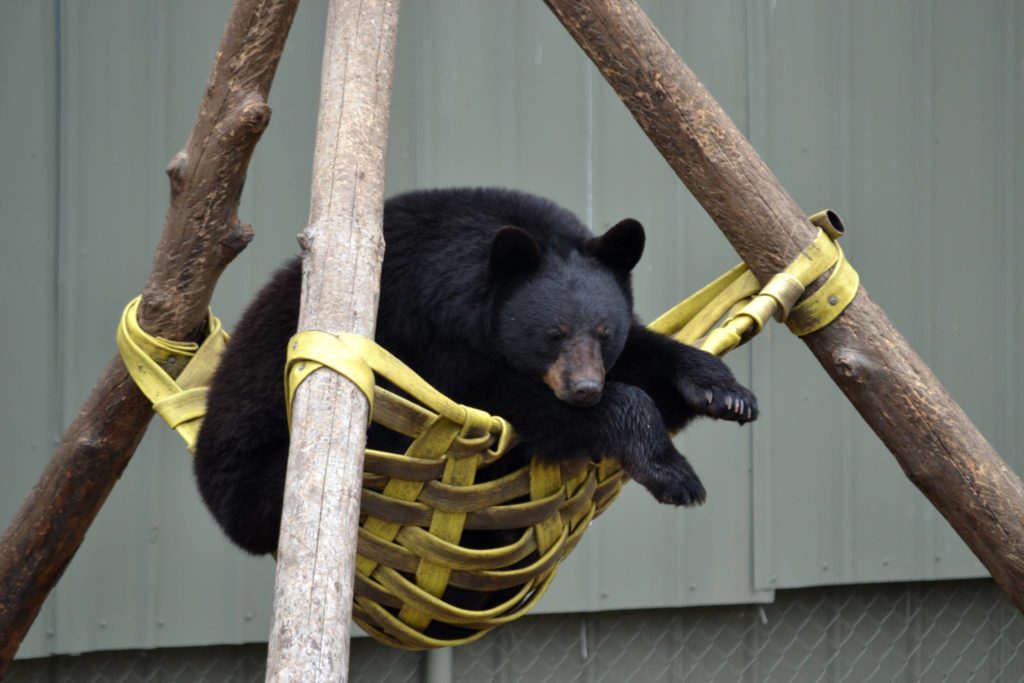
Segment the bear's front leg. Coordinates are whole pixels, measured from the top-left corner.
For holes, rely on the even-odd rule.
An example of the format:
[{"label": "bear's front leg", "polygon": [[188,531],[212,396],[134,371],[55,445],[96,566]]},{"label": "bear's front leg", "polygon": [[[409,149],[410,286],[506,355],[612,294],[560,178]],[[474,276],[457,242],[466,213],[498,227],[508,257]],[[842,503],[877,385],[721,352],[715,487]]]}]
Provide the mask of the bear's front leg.
[{"label": "bear's front leg", "polygon": [[611,382],[607,386],[602,404],[617,417],[612,423],[609,440],[610,454],[618,457],[628,475],[643,486],[661,503],[689,506],[704,503],[706,492],[699,478],[686,458],[676,450],[654,400],[639,387]]},{"label": "bear's front leg", "polygon": [[659,502],[677,505],[701,504],[706,498],[705,489],[688,461],[675,449],[654,400],[638,387],[616,382],[607,382],[602,398],[596,405],[584,407],[571,405],[557,399],[552,391],[540,382],[532,382],[525,378],[507,378],[501,396],[507,399],[487,406],[489,410],[510,419],[528,451],[549,462],[578,458],[598,459],[610,456],[620,461],[626,472],[649,491]]},{"label": "bear's front leg", "polygon": [[631,328],[625,347],[611,373],[616,380],[639,386],[654,399],[667,427],[673,432],[683,428],[693,417],[702,416],[735,421],[741,424],[756,419],[759,411],[756,397],[751,391],[738,383],[725,363],[715,356],[652,331],[636,323]]}]

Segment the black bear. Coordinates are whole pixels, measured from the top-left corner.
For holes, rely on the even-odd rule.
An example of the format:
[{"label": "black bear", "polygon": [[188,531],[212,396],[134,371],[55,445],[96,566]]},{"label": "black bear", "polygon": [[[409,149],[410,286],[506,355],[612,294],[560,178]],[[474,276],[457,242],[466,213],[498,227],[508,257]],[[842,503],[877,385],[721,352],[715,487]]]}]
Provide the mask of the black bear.
[{"label": "black bear", "polygon": [[[619,458],[628,474],[662,502],[686,506],[704,501],[706,491],[688,462],[674,447],[668,435],[699,415],[745,422],[757,418],[757,401],[718,358],[648,330],[634,317],[630,273],[642,254],[645,238],[641,223],[626,218],[597,238],[571,212],[537,196],[501,189],[455,189],[413,192],[387,201],[384,214],[385,251],[376,334],[377,341],[450,398],[507,418],[521,437],[517,451],[552,460],[609,456]],[[301,280],[300,261],[296,258],[275,274],[242,315],[213,381],[193,463],[201,495],[229,538],[255,555],[271,552],[277,547],[289,439],[282,382],[286,344],[297,328]]]}]

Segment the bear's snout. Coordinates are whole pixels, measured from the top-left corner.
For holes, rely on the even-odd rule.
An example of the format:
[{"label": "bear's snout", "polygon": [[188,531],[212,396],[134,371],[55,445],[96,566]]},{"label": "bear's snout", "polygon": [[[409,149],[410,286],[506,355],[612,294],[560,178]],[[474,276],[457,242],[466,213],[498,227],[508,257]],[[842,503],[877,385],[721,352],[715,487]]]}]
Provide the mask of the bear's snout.
[{"label": "bear's snout", "polygon": [[603,392],[603,383],[592,379],[583,379],[576,382],[572,388],[572,403],[583,406],[590,406],[596,404],[600,399]]},{"label": "bear's snout", "polygon": [[592,406],[600,400],[603,393],[605,373],[600,343],[588,336],[580,336],[567,340],[558,357],[545,374],[543,379],[561,401],[580,406]]}]

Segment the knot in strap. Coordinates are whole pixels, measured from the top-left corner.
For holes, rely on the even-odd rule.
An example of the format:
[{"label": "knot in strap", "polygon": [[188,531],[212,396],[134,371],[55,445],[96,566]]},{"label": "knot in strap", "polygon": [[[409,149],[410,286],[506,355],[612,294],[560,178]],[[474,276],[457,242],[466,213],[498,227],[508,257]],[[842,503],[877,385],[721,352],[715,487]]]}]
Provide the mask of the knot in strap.
[{"label": "knot in strap", "polygon": [[365,359],[366,342],[372,345],[373,341],[354,334],[335,335],[320,331],[303,331],[292,337],[288,344],[287,357],[284,373],[287,419],[291,426],[292,406],[297,388],[307,377],[320,368],[327,367],[344,376],[359,388],[368,401],[372,415],[375,382],[373,370]]},{"label": "knot in strap", "polygon": [[[190,452],[194,452],[195,443],[204,413],[208,386],[228,339],[219,319],[210,313],[208,319],[208,335],[202,344],[173,341],[151,335],[144,331],[138,323],[137,313],[142,297],[138,296],[127,304],[118,325],[116,335],[117,346],[126,369],[141,391],[151,402],[154,410],[183,438]],[[169,371],[184,367],[176,379],[170,376]]]},{"label": "knot in strap", "polygon": [[[859,275],[845,257],[843,250],[836,241],[845,231],[838,215],[831,211],[825,210],[813,215],[810,220],[822,230],[810,247],[797,258],[799,262],[806,254],[814,264],[799,275],[805,287],[833,266],[833,271],[823,285],[796,306],[785,320],[790,330],[798,336],[804,336],[825,327],[838,317],[854,298],[859,286]],[[824,268],[819,268],[822,263],[827,264]],[[791,265],[787,272],[795,266]]]},{"label": "knot in strap", "polygon": [[[785,322],[796,335],[802,336],[823,328],[838,316],[852,300],[858,289],[859,277],[847,260],[836,241],[845,231],[835,212],[825,210],[812,215],[809,220],[820,229],[813,242],[802,251],[785,270],[777,274],[762,288],[745,264],[740,264],[651,323],[650,328],[688,344],[697,344],[705,351],[720,356],[747,341],[759,332],[770,317]],[[834,271],[820,289],[798,303],[806,287],[830,269]]]}]

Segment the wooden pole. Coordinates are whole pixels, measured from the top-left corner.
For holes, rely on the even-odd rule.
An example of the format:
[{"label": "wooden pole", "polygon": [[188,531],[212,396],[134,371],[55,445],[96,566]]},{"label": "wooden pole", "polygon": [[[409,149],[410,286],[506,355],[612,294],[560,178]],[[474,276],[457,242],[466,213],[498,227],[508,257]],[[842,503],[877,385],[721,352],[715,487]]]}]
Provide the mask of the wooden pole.
[{"label": "wooden pole", "polygon": [[[266,99],[299,0],[235,0],[188,143],[167,168],[171,189],[171,201],[138,316],[142,327],[152,334],[171,339],[200,340],[204,333],[206,315],[213,290],[221,271],[252,240],[252,228],[239,222],[237,210],[249,160],[271,114]],[[87,531],[142,438],[153,412],[126,372],[118,355],[108,365],[0,541],[0,679],[46,598],[79,547]],[[167,367],[174,376],[183,368]],[[112,308],[127,302],[111,302]]]},{"label": "wooden pole", "polygon": [[[299,238],[304,252],[304,272],[299,329],[357,333],[373,337],[384,247],[382,232],[385,157],[399,0],[332,0],[328,12],[309,225]],[[366,399],[350,381],[328,370],[318,370],[299,386],[294,403],[290,450],[279,545],[274,604],[274,622],[270,636],[267,680],[305,683],[347,680],[356,543],[368,409]]]},{"label": "wooden pole", "polygon": [[[845,312],[827,328],[803,338],[815,356],[899,462],[905,473],[952,525],[1020,610],[1024,611],[1024,486],[967,417],[863,288]],[[620,96],[644,131],[762,282],[785,267],[816,234],[803,213],[711,95],[632,0],[544,0]]]}]

